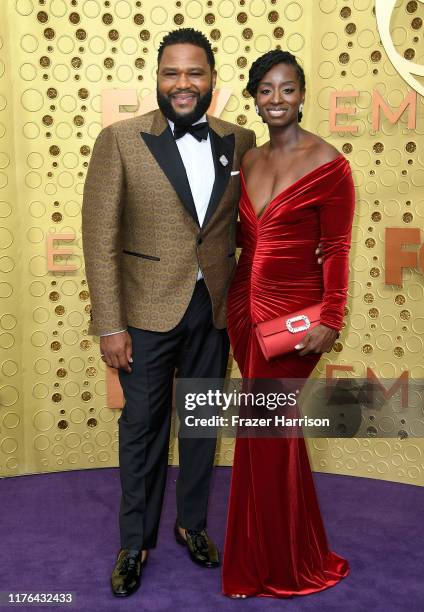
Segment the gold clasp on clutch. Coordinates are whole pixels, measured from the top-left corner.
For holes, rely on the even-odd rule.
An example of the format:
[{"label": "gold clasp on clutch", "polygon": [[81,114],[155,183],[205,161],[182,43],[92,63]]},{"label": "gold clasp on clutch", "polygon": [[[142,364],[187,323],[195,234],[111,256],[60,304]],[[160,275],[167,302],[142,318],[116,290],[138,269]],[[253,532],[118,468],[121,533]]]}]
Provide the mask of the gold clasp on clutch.
[{"label": "gold clasp on clutch", "polygon": [[[300,316],[293,317],[286,320],[286,326],[288,330],[292,333],[295,333],[306,330],[310,327],[310,322],[309,318],[305,315],[298,315]],[[294,323],[298,321],[304,321],[304,325],[296,326],[298,327],[293,327],[292,323]]]}]

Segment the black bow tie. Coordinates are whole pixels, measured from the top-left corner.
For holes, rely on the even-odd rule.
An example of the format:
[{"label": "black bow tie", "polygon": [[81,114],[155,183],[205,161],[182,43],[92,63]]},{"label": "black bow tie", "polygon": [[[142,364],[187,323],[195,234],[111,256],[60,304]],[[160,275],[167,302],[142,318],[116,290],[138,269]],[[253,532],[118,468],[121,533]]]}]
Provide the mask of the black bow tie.
[{"label": "black bow tie", "polygon": [[203,140],[207,140],[208,135],[209,131],[209,126],[207,122],[199,123],[189,126],[184,126],[174,125],[174,137],[176,141],[183,136],[188,133],[198,140],[199,142]]}]

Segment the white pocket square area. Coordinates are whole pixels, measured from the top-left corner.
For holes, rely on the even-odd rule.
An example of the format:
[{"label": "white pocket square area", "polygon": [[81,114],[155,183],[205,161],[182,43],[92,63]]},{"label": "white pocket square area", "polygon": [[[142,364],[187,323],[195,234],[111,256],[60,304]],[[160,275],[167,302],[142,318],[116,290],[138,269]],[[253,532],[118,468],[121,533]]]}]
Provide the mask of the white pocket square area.
[{"label": "white pocket square area", "polygon": [[231,176],[234,176],[240,174],[240,171],[231,171]]}]

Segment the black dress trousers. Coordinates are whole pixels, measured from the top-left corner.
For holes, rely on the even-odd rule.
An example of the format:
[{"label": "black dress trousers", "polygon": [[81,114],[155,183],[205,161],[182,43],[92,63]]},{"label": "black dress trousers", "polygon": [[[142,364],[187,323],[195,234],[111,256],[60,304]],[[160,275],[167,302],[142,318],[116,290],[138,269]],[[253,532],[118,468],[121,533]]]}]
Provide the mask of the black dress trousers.
[{"label": "black dress trousers", "polygon": [[[155,332],[129,327],[128,331],[132,339],[132,373],[119,370],[119,378],[126,401],[119,420],[119,450],[120,474],[122,493],[119,518],[122,548],[139,549],[153,548],[156,542],[167,472],[169,437],[171,417],[173,381],[176,369],[179,378],[225,378],[230,343],[226,331],[213,327],[211,300],[203,278],[196,283],[193,295],[183,318],[175,328],[168,332]],[[207,509],[210,479],[213,467],[216,444],[216,438],[192,438],[180,437],[179,442],[179,458],[180,466],[177,484],[177,518],[181,527],[189,529],[203,529],[206,525]]]}]

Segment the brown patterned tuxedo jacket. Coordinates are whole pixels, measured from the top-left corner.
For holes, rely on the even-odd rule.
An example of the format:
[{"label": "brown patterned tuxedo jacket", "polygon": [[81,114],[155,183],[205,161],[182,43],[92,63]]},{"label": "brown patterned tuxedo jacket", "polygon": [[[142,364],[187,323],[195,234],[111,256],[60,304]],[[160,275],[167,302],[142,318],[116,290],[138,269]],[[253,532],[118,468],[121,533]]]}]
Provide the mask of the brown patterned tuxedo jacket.
[{"label": "brown patterned tuxedo jacket", "polygon": [[255,133],[208,115],[215,168],[215,182],[203,225],[199,227],[196,210],[183,163],[168,123],[160,111],[156,110],[143,116],[117,122],[103,129],[95,142],[85,184],[82,214],[82,235],[87,279],[90,291],[92,312],[89,334],[99,335],[121,330],[128,325],[147,330],[164,332],[173,329],[183,317],[192,295],[200,266],[212,300],[214,324],[218,328],[226,327],[226,294],[235,266],[235,234],[240,188],[238,171],[242,155],[255,144]]}]

